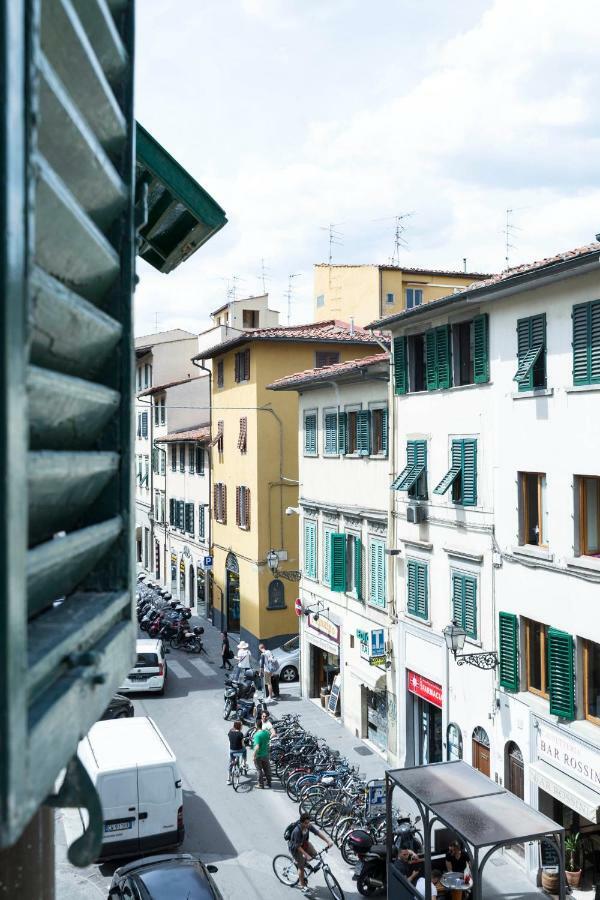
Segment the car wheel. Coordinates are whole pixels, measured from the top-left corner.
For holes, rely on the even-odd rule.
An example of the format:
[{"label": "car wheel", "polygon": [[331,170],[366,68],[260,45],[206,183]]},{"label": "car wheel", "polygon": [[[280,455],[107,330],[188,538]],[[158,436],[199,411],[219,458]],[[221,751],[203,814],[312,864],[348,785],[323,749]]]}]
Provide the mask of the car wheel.
[{"label": "car wheel", "polygon": [[298,680],[298,673],[295,667],[290,665],[286,665],[281,671],[280,676],[280,682],[290,683]]}]

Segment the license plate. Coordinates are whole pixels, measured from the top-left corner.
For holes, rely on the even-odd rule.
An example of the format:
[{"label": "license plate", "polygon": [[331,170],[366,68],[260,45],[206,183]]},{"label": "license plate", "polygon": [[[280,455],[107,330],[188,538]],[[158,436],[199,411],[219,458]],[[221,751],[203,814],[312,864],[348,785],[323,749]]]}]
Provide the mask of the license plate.
[{"label": "license plate", "polygon": [[142,681],[147,680],[150,676],[145,675],[141,674],[132,674],[130,675],[129,676],[129,680],[132,681]]},{"label": "license plate", "polygon": [[131,829],[133,824],[132,820],[127,820],[125,821],[109,823],[105,823],[104,828],[104,833],[110,833],[119,832],[125,830]]}]

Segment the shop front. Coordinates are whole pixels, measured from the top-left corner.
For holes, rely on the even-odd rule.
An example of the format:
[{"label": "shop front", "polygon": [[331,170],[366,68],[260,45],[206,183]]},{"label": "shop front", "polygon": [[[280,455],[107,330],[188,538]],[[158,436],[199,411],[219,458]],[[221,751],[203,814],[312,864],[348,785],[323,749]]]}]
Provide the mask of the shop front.
[{"label": "shop front", "polygon": [[229,552],[226,559],[226,616],[227,614],[226,628],[228,632],[239,632],[240,628],[240,583],[239,564],[237,558],[233,553]]},{"label": "shop front", "polygon": [[172,595],[176,597],[177,589],[177,554],[174,552],[172,552],[170,558],[170,575],[171,585],[170,590]]},{"label": "shop front", "polygon": [[197,612],[197,616],[207,617],[207,580],[208,574],[199,562],[196,566],[196,590]]},{"label": "shop front", "polygon": [[565,828],[567,836],[579,834],[579,862],[582,867],[582,887],[589,887],[600,882],[600,747],[587,742],[540,719],[534,718],[533,725],[536,735],[536,747],[537,759],[529,767],[529,780],[534,796],[537,788],[537,807],[539,811],[551,817]]},{"label": "shop front", "polygon": [[[310,613],[304,621],[309,663],[309,670],[308,693],[310,698],[318,698],[330,694],[334,681],[340,672],[340,626],[324,615],[317,615]],[[330,711],[340,714],[339,697],[335,710]]]},{"label": "shop front", "polygon": [[415,765],[424,765],[443,761],[442,716],[443,699],[442,694],[442,686],[417,672],[407,669],[407,723],[411,719],[409,711],[412,711],[413,759]]},{"label": "shop front", "polygon": [[391,697],[387,689],[387,659],[385,645],[385,629],[368,627],[372,623],[367,623],[363,621],[360,628],[356,628],[351,640],[345,670],[348,675],[344,700],[344,724],[362,738],[368,740],[383,754],[387,754],[390,724],[390,703]]}]

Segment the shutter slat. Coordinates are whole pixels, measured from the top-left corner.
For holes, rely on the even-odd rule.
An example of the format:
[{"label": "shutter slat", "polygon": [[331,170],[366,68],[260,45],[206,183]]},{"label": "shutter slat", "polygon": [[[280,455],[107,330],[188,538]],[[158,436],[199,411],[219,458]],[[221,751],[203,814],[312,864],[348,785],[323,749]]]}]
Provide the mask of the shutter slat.
[{"label": "shutter slat", "polygon": [[589,383],[590,375],[590,346],[591,342],[590,329],[590,305],[587,303],[574,305],[572,313],[573,333],[572,343],[573,351],[573,379],[574,385],[581,385]]},{"label": "shutter slat", "polygon": [[508,690],[519,691],[518,646],[518,620],[515,614],[499,612],[499,673],[500,685]]},{"label": "shutter slat", "polygon": [[460,465],[453,464],[442,480],[432,492],[439,495],[445,494],[450,487],[461,473],[461,466]]},{"label": "shutter slat", "polygon": [[549,681],[550,713],[568,719],[573,719],[575,715],[573,641],[572,635],[550,628],[548,632],[548,661]]},{"label": "shutter slat", "polygon": [[489,381],[489,345],[488,314],[486,313],[475,317],[473,321],[473,333],[474,355],[473,361],[474,369],[474,383],[485,383]]},{"label": "shutter slat", "polygon": [[451,357],[450,340],[450,329],[448,325],[444,325],[435,329],[435,345],[437,380],[437,385],[438,389],[445,389],[451,387],[452,383]]},{"label": "shutter slat", "polygon": [[98,59],[109,82],[113,82],[122,75],[128,61],[127,53],[120,38],[110,11],[104,0],[72,0],[72,4],[89,39],[95,50]]},{"label": "shutter slat", "polygon": [[360,455],[370,455],[370,412],[367,410],[359,410],[357,413],[357,450]]},{"label": "shutter slat", "polygon": [[408,387],[407,345],[405,336],[394,337],[393,344],[394,389],[396,395],[402,395],[408,392]]},{"label": "shutter slat", "polygon": [[28,453],[28,513],[30,546],[37,544],[61,530],[68,530],[78,523],[97,498],[118,470],[119,456],[115,453],[64,453],[48,451]]},{"label": "shutter slat", "polygon": [[524,355],[520,357],[517,371],[513,378],[520,385],[529,382],[532,370],[539,357],[542,352],[542,345],[540,344],[526,351]]},{"label": "shutter slat", "polygon": [[425,339],[426,373],[426,384],[427,390],[433,390],[437,389],[438,385],[437,356],[436,349],[436,337],[434,329],[426,332]]},{"label": "shutter slat", "polygon": [[123,525],[122,518],[118,516],[100,524],[87,527],[62,537],[41,544],[29,551],[27,563],[28,614],[32,617],[54,601],[71,593],[84,582],[85,578],[118,538],[122,531]]},{"label": "shutter slat", "polygon": [[330,562],[331,572],[330,587],[333,592],[344,592],[346,589],[346,537],[344,533],[337,533],[333,532],[330,537],[331,545],[331,557]]},{"label": "shutter slat", "polygon": [[461,481],[461,503],[465,506],[473,506],[477,504],[477,444],[476,440],[468,439],[462,440],[463,458]]}]

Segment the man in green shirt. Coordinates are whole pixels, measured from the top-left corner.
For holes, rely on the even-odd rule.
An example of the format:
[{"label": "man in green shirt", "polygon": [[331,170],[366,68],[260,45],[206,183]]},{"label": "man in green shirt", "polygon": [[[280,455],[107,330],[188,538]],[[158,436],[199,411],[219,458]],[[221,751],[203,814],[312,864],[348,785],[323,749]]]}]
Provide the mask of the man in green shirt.
[{"label": "man in green shirt", "polygon": [[270,731],[261,725],[254,735],[253,742],[253,756],[254,762],[258,775],[258,784],[259,788],[264,788],[266,779],[266,786],[271,789],[271,770],[269,754],[270,742]]}]

